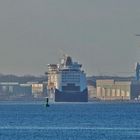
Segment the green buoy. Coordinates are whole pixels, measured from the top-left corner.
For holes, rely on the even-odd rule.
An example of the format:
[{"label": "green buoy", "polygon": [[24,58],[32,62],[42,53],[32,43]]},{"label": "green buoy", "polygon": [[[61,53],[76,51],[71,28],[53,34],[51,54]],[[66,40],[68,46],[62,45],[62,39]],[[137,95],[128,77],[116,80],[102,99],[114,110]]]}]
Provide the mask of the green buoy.
[{"label": "green buoy", "polygon": [[50,106],[49,103],[49,99],[50,98],[46,97],[46,105],[44,106],[49,107]]}]

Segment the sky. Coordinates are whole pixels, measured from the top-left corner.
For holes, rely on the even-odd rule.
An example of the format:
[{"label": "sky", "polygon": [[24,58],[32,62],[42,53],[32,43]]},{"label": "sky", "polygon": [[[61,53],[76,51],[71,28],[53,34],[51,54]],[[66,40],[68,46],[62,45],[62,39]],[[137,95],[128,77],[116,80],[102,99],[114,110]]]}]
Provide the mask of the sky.
[{"label": "sky", "polygon": [[135,62],[140,62],[140,37],[136,37],[135,34],[140,34],[140,0],[0,0],[0,73],[6,74],[29,75],[27,74],[36,75],[43,75],[46,70],[47,72],[47,64],[52,63],[58,63],[64,53],[72,56],[73,60],[82,64],[84,69],[88,76],[95,75],[111,75],[115,76],[120,75],[125,76],[134,75],[134,70]]}]

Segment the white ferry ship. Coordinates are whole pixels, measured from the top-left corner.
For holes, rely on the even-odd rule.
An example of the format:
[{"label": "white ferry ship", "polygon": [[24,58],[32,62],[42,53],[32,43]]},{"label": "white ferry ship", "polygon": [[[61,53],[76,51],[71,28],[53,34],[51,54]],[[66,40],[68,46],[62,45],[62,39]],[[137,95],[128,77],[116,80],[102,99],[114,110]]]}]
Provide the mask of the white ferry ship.
[{"label": "white ferry ship", "polygon": [[56,102],[87,102],[88,100],[88,95],[87,86],[86,75],[83,70],[81,70],[82,65],[77,63],[78,62],[73,62],[71,57],[65,55],[64,58],[61,59],[61,63],[59,64],[48,64],[48,92],[49,98],[55,99],[53,100]]}]

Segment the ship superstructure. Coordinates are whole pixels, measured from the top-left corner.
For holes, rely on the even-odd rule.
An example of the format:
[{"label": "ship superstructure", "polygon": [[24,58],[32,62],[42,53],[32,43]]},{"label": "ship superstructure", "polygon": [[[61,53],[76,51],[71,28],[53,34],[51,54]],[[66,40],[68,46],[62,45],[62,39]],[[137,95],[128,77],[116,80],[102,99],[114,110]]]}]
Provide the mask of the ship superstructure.
[{"label": "ship superstructure", "polygon": [[61,59],[61,63],[59,64],[48,64],[48,86],[49,94],[50,98],[52,98],[57,102],[87,102],[88,98],[87,87],[86,74],[81,69],[82,65],[77,63],[78,62],[73,62],[71,57],[65,55],[64,58]]}]

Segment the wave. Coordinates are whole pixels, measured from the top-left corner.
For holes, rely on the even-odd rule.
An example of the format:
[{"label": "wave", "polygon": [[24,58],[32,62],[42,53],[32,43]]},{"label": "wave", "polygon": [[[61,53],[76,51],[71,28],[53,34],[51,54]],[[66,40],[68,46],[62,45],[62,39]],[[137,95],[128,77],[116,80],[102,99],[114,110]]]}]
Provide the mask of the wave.
[{"label": "wave", "polygon": [[48,126],[42,127],[44,126],[0,126],[0,130],[4,130],[8,129],[12,130],[11,129],[17,130],[15,129],[20,130],[106,130],[121,131],[140,131],[140,128],[135,128],[119,127],[81,127],[83,126],[77,127],[79,126],[73,127],[69,127],[65,126],[67,127],[63,126],[65,127],[61,126],[63,127],[52,126],[46,127]]}]

